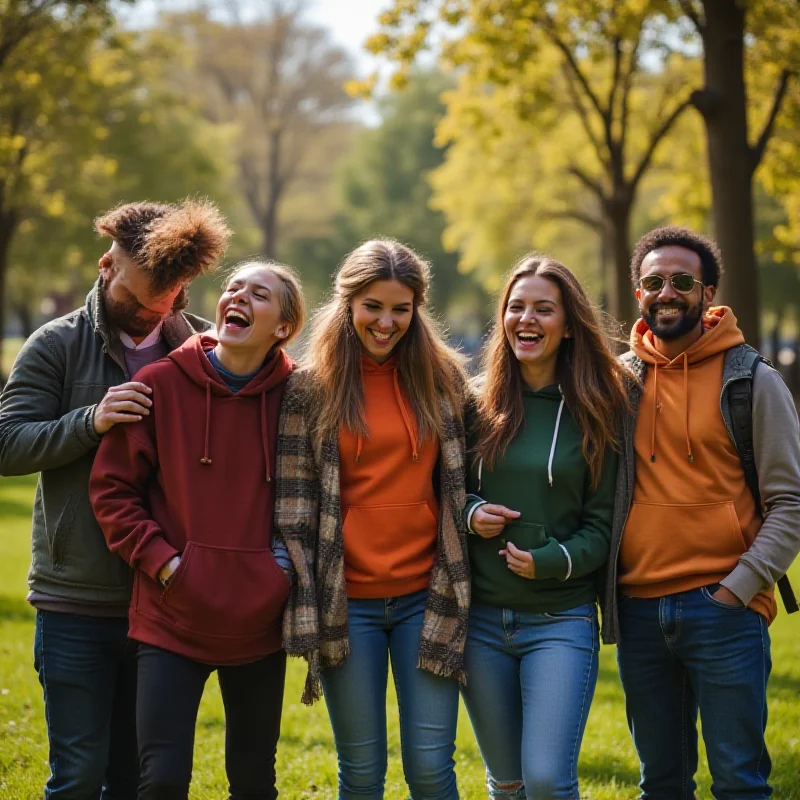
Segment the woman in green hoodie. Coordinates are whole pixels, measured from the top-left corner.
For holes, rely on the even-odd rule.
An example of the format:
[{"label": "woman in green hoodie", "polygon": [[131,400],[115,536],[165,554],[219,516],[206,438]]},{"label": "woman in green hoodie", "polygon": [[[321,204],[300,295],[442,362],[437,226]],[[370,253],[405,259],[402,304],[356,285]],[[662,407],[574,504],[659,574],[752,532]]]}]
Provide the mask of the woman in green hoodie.
[{"label": "woman in green hoodie", "polygon": [[494,798],[578,798],[577,759],[597,676],[598,632],[596,601],[598,572],[608,559],[617,461],[617,419],[627,402],[622,383],[623,372],[609,348],[594,309],[576,278],[565,266],[549,258],[529,254],[513,269],[499,303],[495,328],[486,345],[470,432],[473,463],[468,477],[467,520],[472,581],[472,604],[465,658],[469,684],[462,692],[486,766],[489,795]]}]

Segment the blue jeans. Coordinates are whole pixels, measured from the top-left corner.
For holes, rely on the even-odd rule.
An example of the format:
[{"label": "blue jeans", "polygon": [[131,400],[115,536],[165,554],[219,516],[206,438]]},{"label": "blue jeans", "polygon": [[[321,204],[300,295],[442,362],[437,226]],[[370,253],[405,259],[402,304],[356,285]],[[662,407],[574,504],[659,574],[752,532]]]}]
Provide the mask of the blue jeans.
[{"label": "blue jeans", "polygon": [[322,685],[332,725],[339,763],[339,797],[343,800],[355,798],[383,799],[387,759],[386,700],[389,657],[391,661],[399,708],[401,748],[405,778],[413,800],[457,800],[454,754],[458,709],[458,685],[455,680],[439,677],[416,667],[427,592],[421,591],[404,596],[384,599],[349,599],[348,604],[348,630],[350,653],[344,664],[322,671]]},{"label": "blue jeans", "polygon": [[641,797],[650,800],[681,800],[694,797],[698,754],[697,715],[699,710],[712,780],[712,795],[719,800],[755,800],[772,796],[768,782],[771,766],[764,739],[767,717],[766,687],[771,665],[769,635],[764,617],[748,608],[724,604],[711,598],[718,584],[659,598],[621,597],[619,607],[620,629],[618,660],[625,695],[628,723],[641,764]]},{"label": "blue jeans", "polygon": [[38,610],[36,616],[34,651],[34,665],[43,688],[49,747],[50,774],[44,793],[45,800],[135,800],[137,794],[138,768],[135,722],[136,685],[135,645],[127,639],[128,621],[124,618],[105,618]]},{"label": "blue jeans", "polygon": [[481,605],[472,605],[465,656],[468,681],[462,693],[487,771],[487,786],[490,797],[547,800],[551,798],[578,798],[577,761],[597,679],[599,642],[596,606],[587,604],[566,611],[551,613],[520,612]]}]

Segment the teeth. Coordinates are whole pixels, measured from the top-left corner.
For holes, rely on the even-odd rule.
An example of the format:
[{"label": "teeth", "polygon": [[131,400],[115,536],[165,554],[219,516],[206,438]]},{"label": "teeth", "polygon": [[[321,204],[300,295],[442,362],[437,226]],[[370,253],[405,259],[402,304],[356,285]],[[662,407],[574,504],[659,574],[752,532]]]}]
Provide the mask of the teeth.
[{"label": "teeth", "polygon": [[230,309],[226,314],[225,320],[228,322],[234,319],[240,320],[249,326],[250,322],[246,315],[234,309]]},{"label": "teeth", "polygon": [[679,309],[675,308],[663,308],[658,310],[658,314],[663,316],[670,315],[676,315],[679,313]]},{"label": "teeth", "polygon": [[542,338],[541,335],[537,334],[523,333],[519,333],[518,337],[521,341],[532,342],[538,341]]},{"label": "teeth", "polygon": [[380,333],[371,329],[370,331],[377,340],[381,342],[386,342],[391,338],[392,334],[390,333]]}]

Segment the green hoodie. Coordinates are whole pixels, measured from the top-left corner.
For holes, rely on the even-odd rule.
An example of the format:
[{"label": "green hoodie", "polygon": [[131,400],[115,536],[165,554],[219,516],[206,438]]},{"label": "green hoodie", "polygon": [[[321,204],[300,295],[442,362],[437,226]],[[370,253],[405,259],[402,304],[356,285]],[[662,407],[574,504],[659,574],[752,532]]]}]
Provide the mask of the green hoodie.
[{"label": "green hoodie", "polygon": [[[567,610],[597,600],[596,573],[608,560],[618,455],[610,449],[606,452],[601,480],[597,489],[592,489],[589,467],[582,455],[582,432],[564,403],[559,387],[552,385],[537,392],[527,389],[523,391],[525,423],[492,470],[483,467],[476,459],[468,475],[466,512],[467,520],[476,506],[485,501],[521,512],[520,519],[508,522],[501,536],[489,539],[470,534],[468,541],[472,578],[472,601],[476,603],[522,611],[542,613]],[[505,558],[497,553],[509,541],[533,555],[536,577],[532,580],[518,576],[507,568]]]}]

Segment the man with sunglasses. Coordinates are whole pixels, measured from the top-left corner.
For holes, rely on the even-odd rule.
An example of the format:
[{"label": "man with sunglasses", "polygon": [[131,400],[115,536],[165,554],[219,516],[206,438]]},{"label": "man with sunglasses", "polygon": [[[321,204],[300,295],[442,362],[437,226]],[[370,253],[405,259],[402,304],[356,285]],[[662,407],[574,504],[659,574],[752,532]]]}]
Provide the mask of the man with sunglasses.
[{"label": "man with sunglasses", "polygon": [[207,330],[211,324],[184,312],[188,285],[194,277],[217,267],[231,233],[219,211],[210,203],[187,201],[182,204],[136,203],[120,206],[95,220],[95,229],[113,242],[99,261],[99,277],[82,307],[39,328],[22,347],[0,399],[0,475],[40,474],[33,510],[32,560],[28,600],[36,609],[34,662],[44,694],[51,771],[44,797],[59,800],[136,800],[138,773],[135,722],[135,654],[127,638],[131,572],[125,563],[108,550],[89,503],[88,482],[94,456],[102,436],[115,425],[133,423],[149,413],[151,389],[133,378],[140,368],[168,354],[195,332]]},{"label": "man with sunglasses", "polygon": [[[773,588],[800,550],[800,425],[790,393],[776,371],[762,362],[754,373],[743,367],[755,353],[746,346],[731,308],[712,306],[722,271],[721,257],[714,243],[681,227],[652,230],[637,243],[630,265],[641,317],[631,332],[631,351],[622,357],[639,381],[630,384],[632,415],[625,420],[624,450],[620,467],[611,554],[606,590],[609,601],[617,595],[617,613],[604,620],[604,639],[618,643],[618,661],[625,695],[628,722],[641,765],[641,796],[650,800],[694,798],[698,752],[697,715],[699,709],[715,799],[764,798],[773,794],[768,782],[771,764],[764,740],[767,715],[766,688],[771,665],[768,626],[778,612]],[[734,387],[752,377],[752,441],[761,503],[749,489],[742,458],[734,441]]]}]

